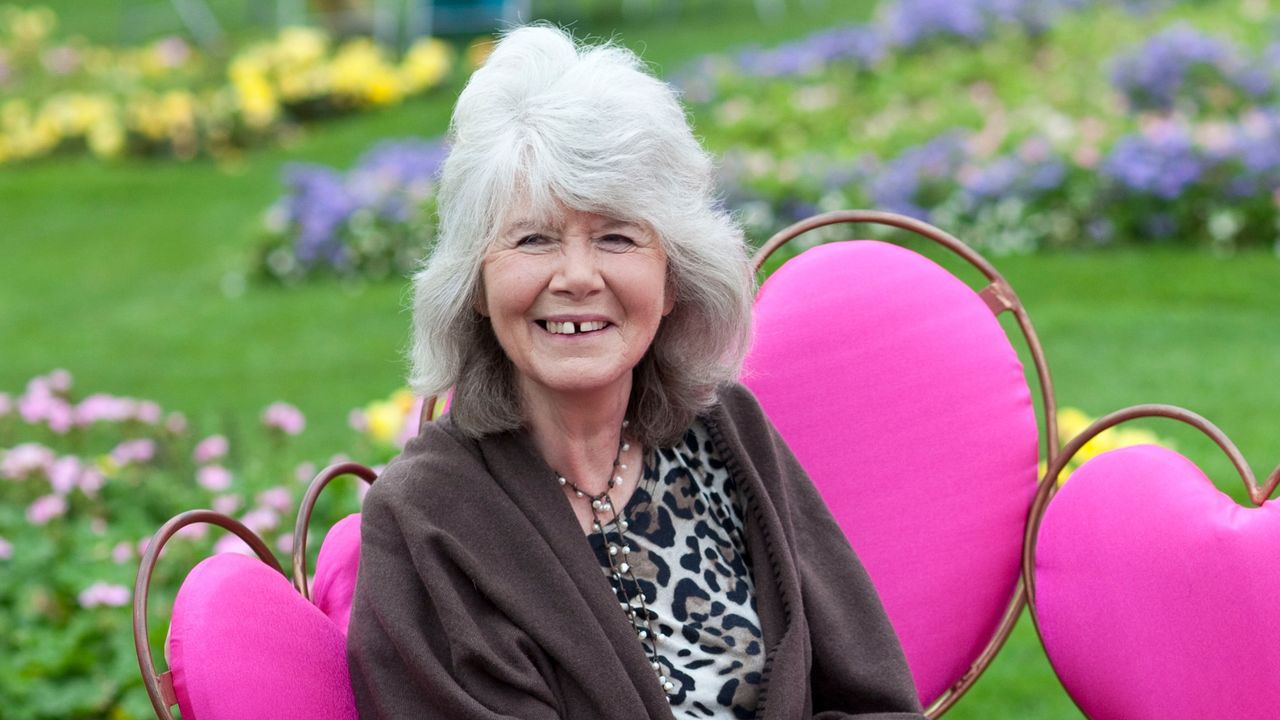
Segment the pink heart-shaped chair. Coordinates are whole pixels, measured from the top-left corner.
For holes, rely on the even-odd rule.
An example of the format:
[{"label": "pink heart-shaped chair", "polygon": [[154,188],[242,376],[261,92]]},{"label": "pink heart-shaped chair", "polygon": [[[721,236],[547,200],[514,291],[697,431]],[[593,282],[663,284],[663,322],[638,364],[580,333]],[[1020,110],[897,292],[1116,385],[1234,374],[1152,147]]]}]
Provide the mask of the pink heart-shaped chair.
[{"label": "pink heart-shaped chair", "polygon": [[945,246],[978,268],[991,285],[977,292],[923,254],[875,240],[821,244],[789,260],[764,283],[755,302],[756,327],[743,378],[814,481],[871,576],[902,643],[923,704],[934,718],[956,701],[994,657],[1021,610],[1020,559],[1026,519],[1036,489],[1038,453],[1037,422],[1023,366],[995,315],[1012,310],[1037,364],[1050,438],[1054,437],[1052,389],[1035,334],[1009,286],[990,265],[956,239],[924,223],[892,214],[860,211],[821,215],[781,232],[760,251],[757,266],[780,245],[806,231],[834,223],[867,222],[903,228]]},{"label": "pink heart-shaped chair", "polygon": [[[300,508],[294,539],[294,585],[261,539],[235,519],[207,510],[185,512],[166,523],[155,535],[142,559],[135,591],[134,612],[135,645],[146,688],[159,719],[172,720],[171,706],[177,704],[185,720],[358,720],[346,662],[346,633],[359,561],[359,514],[348,515],[329,530],[318,554],[313,598],[306,577],[306,537],[311,511],[320,492],[334,478],[352,473],[371,483],[376,477],[371,470],[351,462],[328,467],[314,479]],[[257,559],[234,553],[223,553],[204,559],[186,576],[175,600],[167,643],[169,671],[157,675],[151,656],[146,618],[150,577],[163,545],[183,526],[198,522],[214,523],[236,534],[258,555]]]},{"label": "pink heart-shaped chair", "polygon": [[[1034,618],[1047,654],[1064,687],[1083,712],[1095,720],[1194,718],[1262,719],[1276,717],[1280,707],[1280,684],[1273,670],[1280,665],[1280,621],[1272,607],[1280,594],[1280,570],[1271,554],[1280,544],[1280,505],[1265,502],[1280,480],[1279,468],[1261,489],[1238,451],[1218,429],[1194,413],[1169,406],[1140,406],[1106,416],[1070,442],[1050,470],[1037,502],[1028,534],[1026,558]],[[1243,478],[1256,507],[1245,508],[1217,489],[1197,466],[1178,452],[1150,444],[1105,452],[1084,463],[1054,495],[1057,475],[1081,446],[1108,427],[1138,417],[1167,417],[1189,423],[1209,435],[1228,455]]]}]

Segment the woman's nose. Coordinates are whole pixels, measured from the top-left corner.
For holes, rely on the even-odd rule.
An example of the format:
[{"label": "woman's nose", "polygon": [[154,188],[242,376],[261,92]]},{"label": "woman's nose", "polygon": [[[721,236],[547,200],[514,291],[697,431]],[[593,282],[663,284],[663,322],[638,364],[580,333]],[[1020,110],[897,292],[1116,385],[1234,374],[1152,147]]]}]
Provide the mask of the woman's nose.
[{"label": "woman's nose", "polygon": [[560,262],[552,284],[552,291],[567,293],[576,296],[590,294],[604,286],[597,257],[589,243],[567,242],[562,247]]}]

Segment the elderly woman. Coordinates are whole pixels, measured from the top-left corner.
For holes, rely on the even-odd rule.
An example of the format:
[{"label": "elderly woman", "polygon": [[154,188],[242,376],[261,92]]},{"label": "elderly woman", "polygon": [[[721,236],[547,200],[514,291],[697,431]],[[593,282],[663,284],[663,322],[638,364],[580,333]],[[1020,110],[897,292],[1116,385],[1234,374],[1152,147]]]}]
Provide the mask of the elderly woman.
[{"label": "elderly woman", "polygon": [[670,88],[646,72],[634,54],[615,46],[580,47],[558,29],[531,26],[508,33],[461,94],[450,127],[451,150],[440,181],[439,242],[415,282],[413,384],[425,396],[454,388],[451,412],[423,428],[374,485],[365,500],[359,577],[350,625],[348,661],[362,718],[637,720],[641,718],[919,718],[919,704],[900,647],[865,573],[810,482],[748,391],[735,383],[749,337],[753,281],[740,228],[714,202],[710,160],[696,141]]}]

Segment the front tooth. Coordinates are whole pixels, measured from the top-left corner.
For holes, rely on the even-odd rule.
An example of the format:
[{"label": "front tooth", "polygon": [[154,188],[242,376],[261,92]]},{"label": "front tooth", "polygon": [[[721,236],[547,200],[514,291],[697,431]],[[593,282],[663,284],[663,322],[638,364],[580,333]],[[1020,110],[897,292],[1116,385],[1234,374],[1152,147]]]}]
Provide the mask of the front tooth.
[{"label": "front tooth", "polygon": [[561,330],[562,334],[566,334],[570,335],[575,333],[575,327],[572,321],[562,323]]}]

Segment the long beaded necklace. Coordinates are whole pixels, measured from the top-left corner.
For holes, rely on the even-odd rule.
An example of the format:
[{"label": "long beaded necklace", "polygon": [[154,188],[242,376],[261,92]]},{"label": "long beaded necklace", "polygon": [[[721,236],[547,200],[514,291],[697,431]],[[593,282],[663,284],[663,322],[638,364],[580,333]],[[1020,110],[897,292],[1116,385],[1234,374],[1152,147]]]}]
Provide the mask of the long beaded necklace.
[{"label": "long beaded necklace", "polygon": [[[657,675],[659,683],[669,699],[675,687],[664,671],[658,651],[658,635],[653,628],[653,616],[648,609],[644,594],[634,574],[629,554],[633,551],[625,535],[630,525],[625,516],[625,508],[616,509],[609,491],[624,483],[623,473],[628,467],[622,463],[622,455],[631,448],[624,436],[628,421],[623,420],[619,451],[613,463],[614,469],[604,491],[598,494],[592,494],[582,490],[572,481],[555,470],[559,486],[568,486],[577,498],[589,498],[593,522],[592,529],[599,534],[610,565],[610,577],[616,594],[631,599],[619,602],[649,657],[651,666]],[[603,514],[612,511],[618,533],[618,543],[611,543],[605,529]],[[626,590],[629,584],[632,592]]]}]

